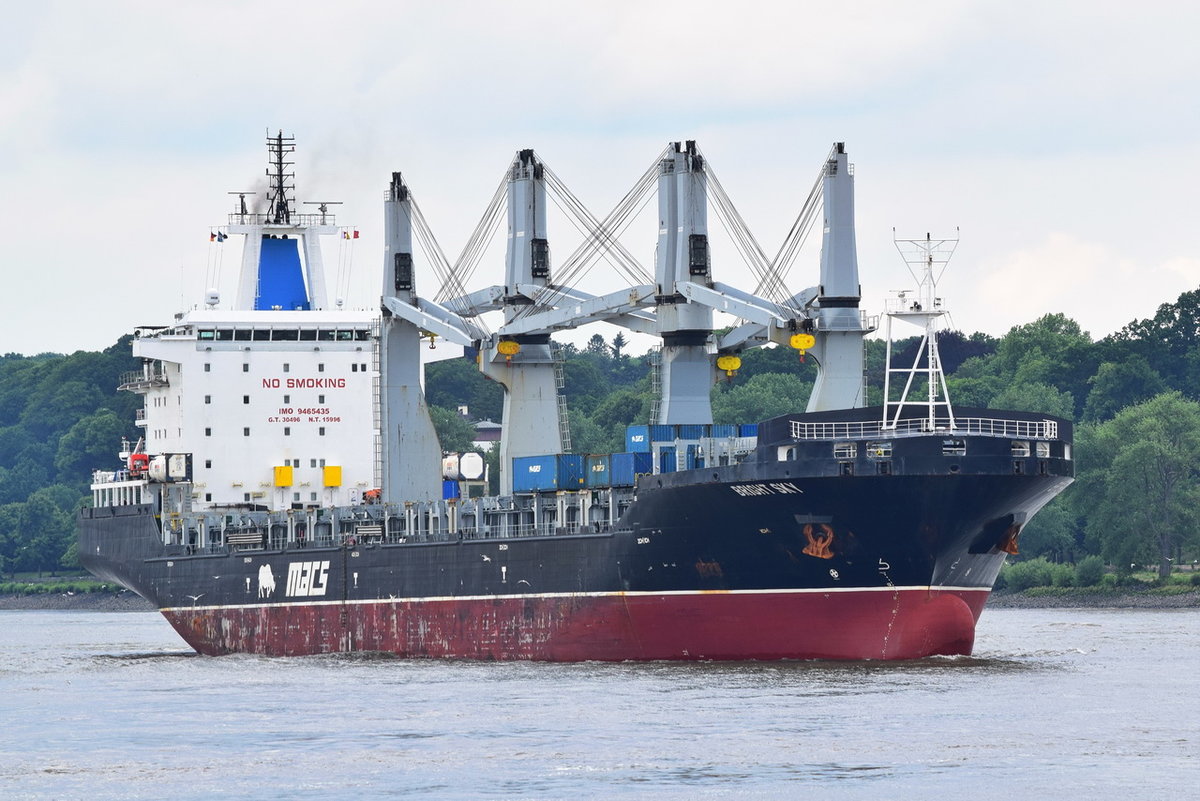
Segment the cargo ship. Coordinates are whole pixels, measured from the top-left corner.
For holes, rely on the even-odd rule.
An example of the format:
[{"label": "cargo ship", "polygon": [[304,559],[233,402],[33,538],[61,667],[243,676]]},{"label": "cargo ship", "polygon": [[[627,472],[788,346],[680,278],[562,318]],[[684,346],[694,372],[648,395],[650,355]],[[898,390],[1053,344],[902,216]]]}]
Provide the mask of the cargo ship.
[{"label": "cargo ship", "polygon": [[[917,287],[889,303],[886,383],[877,406],[865,405],[863,340],[877,322],[860,311],[853,210],[853,172],[840,143],[827,156],[800,219],[823,214],[820,284],[798,293],[744,291],[714,280],[708,251],[707,197],[718,186],[694,142],[670,144],[638,184],[658,191],[659,238],[652,275],[614,244],[615,217],[588,219],[592,242],[629,267],[632,285],[597,297],[572,288],[552,274],[546,227],[546,186],[560,183],[531,150],[519,152],[506,172],[508,235],[504,284],[466,293],[460,266],[443,261],[439,301],[418,294],[413,234],[428,244],[431,234],[401,174],[393,173],[384,204],[385,256],[381,310],[346,311],[328,301],[319,244],[322,234],[352,246],[357,234],[336,225],[325,203],[313,214],[295,213],[291,138],[268,138],[273,170],[268,213],[250,213],[243,196],[227,224],[211,233],[216,248],[232,235],[245,237],[237,297],[225,304],[216,290],[169,326],[138,329],[133,346],[144,367],[121,385],[144,396],[141,441],[123,446],[119,468],[94,473],[93,504],[80,514],[79,557],[91,572],[150,599],[189,645],[202,654],[252,653],[285,656],[373,650],[408,657],[549,660],[905,659],[972,652],[976,624],[1000,569],[1029,519],[1072,481],[1071,423],[1046,415],[951,406],[937,349],[936,329],[945,312],[934,279],[945,241],[911,240]],[[652,420],[628,427],[622,454],[571,454],[553,333],[598,319],[660,337]],[[463,346],[505,391],[498,494],[487,494],[478,456],[441,453],[423,395],[420,347],[435,336]],[[708,397],[715,379],[736,374],[743,350],[771,343],[813,358],[820,371],[806,410],[755,423],[714,424]],[[891,323],[913,324],[922,336],[910,365],[893,364]],[[564,276],[589,257],[580,250],[556,272]],[[713,327],[715,310],[738,318],[732,328]]]}]

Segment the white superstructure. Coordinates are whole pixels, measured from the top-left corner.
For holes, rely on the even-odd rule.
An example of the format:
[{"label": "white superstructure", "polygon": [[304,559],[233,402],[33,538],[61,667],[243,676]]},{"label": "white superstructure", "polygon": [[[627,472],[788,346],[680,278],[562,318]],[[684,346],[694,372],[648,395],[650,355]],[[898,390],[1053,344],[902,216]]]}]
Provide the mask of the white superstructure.
[{"label": "white superstructure", "polygon": [[251,504],[277,509],[299,506],[356,503],[373,480],[373,314],[361,312],[323,311],[237,311],[197,310],[184,315],[174,325],[154,332],[140,332],[133,345],[134,354],[145,360],[142,374],[127,377],[122,387],[144,395],[144,412],[137,421],[144,429],[146,454],[192,454],[192,506]]},{"label": "white superstructure", "polygon": [[101,504],[115,487],[160,482],[153,467],[174,462],[177,468],[164,478],[178,493],[180,505],[197,509],[220,507],[295,509],[359,503],[374,485],[377,313],[328,308],[319,237],[340,232],[323,204],[318,214],[295,214],[292,201],[291,140],[281,135],[268,139],[272,160],[270,209],[266,214],[247,211],[244,194],[226,226],[213,236],[223,242],[230,234],[244,236],[242,269],[234,302],[223,308],[218,294],[209,292],[205,307],[179,314],[171,326],[137,329],[132,352],[143,360],[142,370],[123,377],[121,388],[141,394],[145,402],[136,422],[143,430],[143,446],[126,456],[127,472],[98,476],[93,488]]}]

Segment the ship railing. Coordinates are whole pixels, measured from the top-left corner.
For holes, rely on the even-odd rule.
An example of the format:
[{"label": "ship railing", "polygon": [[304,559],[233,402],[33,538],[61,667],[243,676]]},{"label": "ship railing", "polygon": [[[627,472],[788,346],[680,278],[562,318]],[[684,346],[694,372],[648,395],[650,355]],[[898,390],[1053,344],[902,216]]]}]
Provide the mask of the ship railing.
[{"label": "ship railing", "polygon": [[143,481],[143,476],[134,476],[127,470],[110,471],[100,470],[95,470],[92,474],[92,485],[114,485],[126,482]]},{"label": "ship railing", "polygon": [[163,387],[169,384],[166,374],[160,371],[147,372],[142,370],[135,370],[121,374],[118,385],[118,390],[129,390],[156,386]]},{"label": "ship railing", "polygon": [[[331,213],[294,214],[289,214],[289,221],[279,227],[299,227],[336,226],[335,215]],[[251,213],[243,214],[235,212],[229,214],[228,224],[232,226],[243,226],[247,225],[264,226],[273,226],[280,225],[274,222],[271,215],[258,213]]]},{"label": "ship railing", "polygon": [[926,418],[915,418],[896,421],[895,426],[876,420],[825,422],[791,421],[791,437],[796,440],[831,440],[879,437],[916,436],[941,433],[970,434],[1003,438],[1044,439],[1049,440],[1058,439],[1058,422],[1051,420],[1019,420],[1000,418],[980,418],[960,417],[953,420],[947,417],[930,419]]}]

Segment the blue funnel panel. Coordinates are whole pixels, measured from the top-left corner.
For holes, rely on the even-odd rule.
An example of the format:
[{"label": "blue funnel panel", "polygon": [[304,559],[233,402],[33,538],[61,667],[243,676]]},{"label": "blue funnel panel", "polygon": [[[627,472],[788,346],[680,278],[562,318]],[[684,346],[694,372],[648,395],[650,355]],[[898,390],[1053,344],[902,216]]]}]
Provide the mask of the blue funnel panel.
[{"label": "blue funnel panel", "polygon": [[263,238],[260,253],[258,284],[258,294],[254,305],[255,310],[268,310],[278,307],[285,310],[309,310],[310,306],[302,272],[298,249],[299,240]]}]

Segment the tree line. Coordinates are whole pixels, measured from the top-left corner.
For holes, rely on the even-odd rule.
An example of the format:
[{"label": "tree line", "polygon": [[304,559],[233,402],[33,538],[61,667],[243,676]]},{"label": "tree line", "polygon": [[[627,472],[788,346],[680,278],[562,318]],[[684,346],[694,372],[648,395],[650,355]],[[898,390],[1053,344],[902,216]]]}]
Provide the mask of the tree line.
[{"label": "tree line", "polygon": [[[1161,306],[1152,318],[1132,321],[1113,334],[1096,341],[1074,321],[1058,313],[1013,328],[1001,338],[950,331],[939,336],[939,350],[953,404],[1045,413],[1075,421],[1076,482],[1029,523],[1020,538],[1021,558],[1071,564],[1094,554],[1122,571],[1153,563],[1164,576],[1175,565],[1194,561],[1200,549],[1200,289]],[[0,572],[51,571],[74,565],[75,512],[88,501],[91,470],[111,465],[122,436],[137,439],[134,417],[141,396],[115,392],[122,373],[139,368],[127,335],[102,352],[0,356]],[[597,334],[582,347],[562,344],[572,450],[588,454],[621,451],[626,425],[649,422],[653,406],[654,354],[629,355],[620,333],[610,341]],[[804,408],[815,377],[815,365],[789,348],[766,348],[745,352],[737,375],[720,377],[712,389],[714,423],[754,422]],[[428,364],[425,391],[445,451],[468,450],[475,430],[457,411],[465,405],[474,419],[501,420],[502,388],[482,376],[470,357]],[[870,339],[865,350],[869,404],[881,404],[886,344]],[[894,357],[901,365],[919,359],[917,338],[896,343]]]}]

